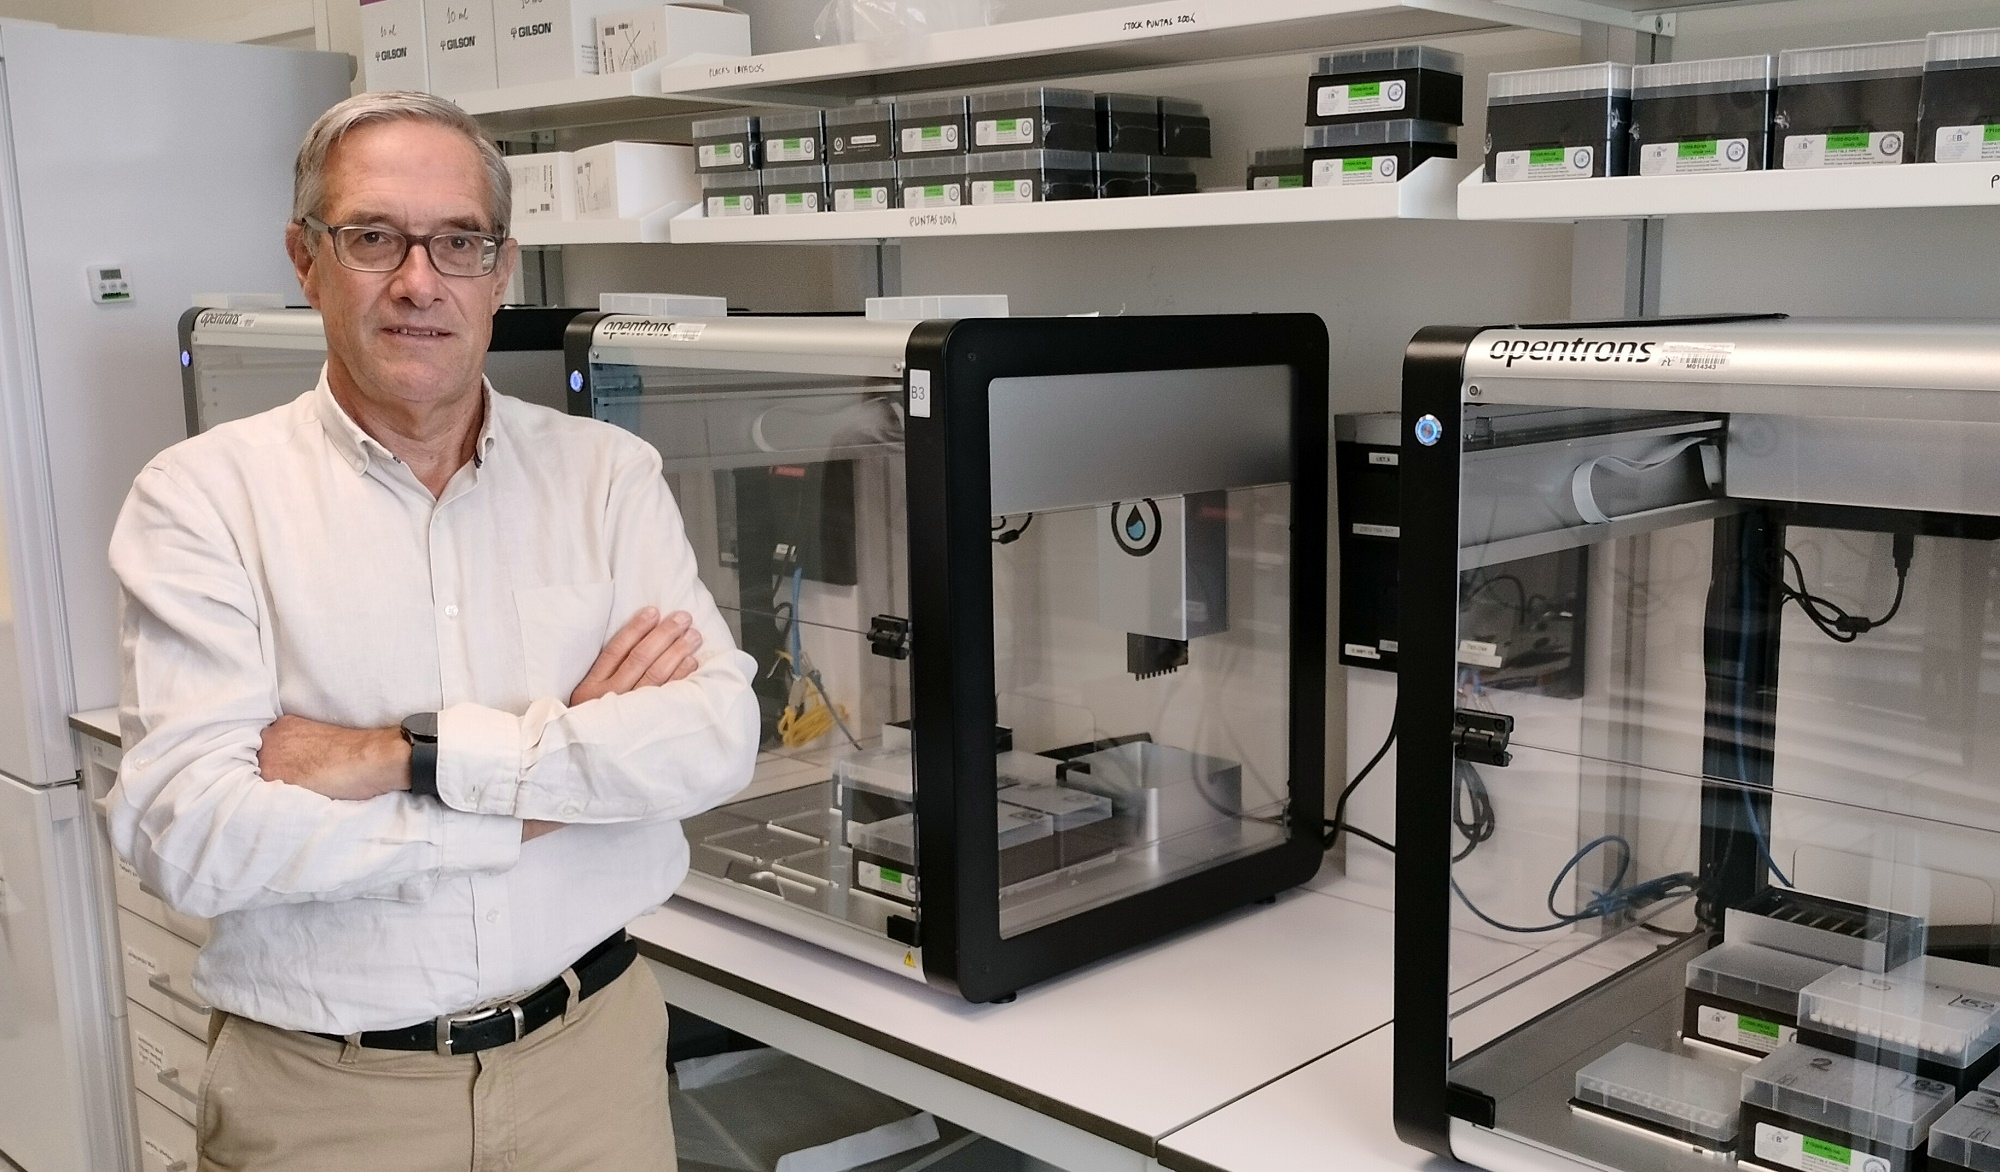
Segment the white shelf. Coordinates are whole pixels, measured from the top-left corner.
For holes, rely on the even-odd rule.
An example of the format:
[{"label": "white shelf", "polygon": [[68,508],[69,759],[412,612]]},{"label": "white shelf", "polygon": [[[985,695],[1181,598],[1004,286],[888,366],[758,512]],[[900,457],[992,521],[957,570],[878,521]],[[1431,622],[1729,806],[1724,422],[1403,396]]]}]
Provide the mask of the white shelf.
[{"label": "white shelf", "polygon": [[678,202],[669,204],[637,220],[615,220],[526,221],[513,226],[512,235],[523,247],[579,244],[669,243],[669,226],[675,217],[698,205]]},{"label": "white shelf", "polygon": [[730,103],[663,96],[658,80],[663,67],[654,63],[633,72],[584,76],[571,79],[455,95],[450,98],[493,131],[504,132],[614,123],[715,109]]},{"label": "white shelf", "polygon": [[935,237],[1082,232],[1335,221],[1452,218],[1458,164],[1452,160],[1428,160],[1399,183],[1348,187],[1253,191],[1244,190],[1097,200],[1087,199],[1005,206],[971,206],[948,210],[898,209],[860,212],[706,218],[698,205],[674,218],[669,234],[674,243],[775,242],[835,243]]},{"label": "white shelf", "polygon": [[1811,170],[1777,170],[1709,175],[1625,177],[1487,184],[1475,169],[1458,188],[1458,218],[1469,220],[1530,220],[1551,222],[1747,212],[1983,206],[2000,206],[2000,163],[1951,163]]},{"label": "white shelf", "polygon": [[720,61],[669,66],[658,75],[661,92],[679,96],[803,103],[830,102],[867,95],[1002,84],[1011,81],[1081,76],[1170,65],[1308,51],[1324,46],[1410,39],[1504,27],[1525,27],[1578,36],[1585,20],[1654,32],[1671,31],[1672,17],[1631,12],[1614,0],[1279,0],[1176,0],[930,34],[908,43],[834,45]]}]

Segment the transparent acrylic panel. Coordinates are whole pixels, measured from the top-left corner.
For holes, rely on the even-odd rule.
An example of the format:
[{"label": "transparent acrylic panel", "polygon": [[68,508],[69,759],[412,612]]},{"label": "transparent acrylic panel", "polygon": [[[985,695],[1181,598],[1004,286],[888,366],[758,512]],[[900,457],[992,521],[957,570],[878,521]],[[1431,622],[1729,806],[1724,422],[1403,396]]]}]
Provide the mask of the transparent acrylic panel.
[{"label": "transparent acrylic panel", "polygon": [[[323,346],[273,348],[195,344],[189,357],[195,378],[198,431],[285,405],[315,386],[326,356]],[[498,392],[559,411],[565,410],[564,363],[560,350],[490,352],[485,359],[485,374]]]},{"label": "transparent acrylic panel", "polygon": [[326,358],[324,348],[302,349],[197,345],[191,349],[190,362],[195,384],[197,432],[205,431],[222,423],[247,417],[287,404],[314,387]]},{"label": "transparent acrylic panel", "polygon": [[[1579,1094],[1593,1082],[1585,1070],[1627,1043],[1681,1057],[1712,1081],[1770,1072],[1772,1081],[1795,1086],[1786,1068],[1803,1046],[1814,1110],[1792,1103],[1774,1112],[1741,1111],[1732,1129],[1737,1157],[1782,1170],[1787,1134],[1851,1150],[1854,1167],[1912,1167],[1905,1142],[2000,1063],[2000,975],[1982,946],[1991,917],[1949,898],[1917,898],[1907,876],[1958,872],[1970,860],[2000,859],[2000,830],[1807,797],[1779,798],[1770,815],[1774,842],[1799,833],[1868,860],[1833,886],[1775,884],[1717,919],[1712,929],[1698,879],[1703,796],[1730,802],[1761,790],[1632,766],[1621,778],[1638,800],[1615,812],[1579,778],[1579,758],[1527,747],[1508,768],[1488,770],[1498,832],[1455,869],[1454,950],[1466,933],[1527,943],[1535,951],[1453,996],[1451,1082],[1493,1097],[1499,1130],[1619,1169],[1714,1168],[1683,1136],[1662,1137],[1661,1113],[1685,1112],[1713,1137],[1710,1097],[1689,1089],[1705,1077],[1683,1069],[1616,1102]],[[1665,880],[1663,898],[1567,924],[1560,921],[1614,903],[1609,882],[1551,884],[1560,861],[1613,821],[1631,847],[1626,885]],[[1551,826],[1540,847],[1476,865],[1489,846],[1507,844],[1509,822]],[[1626,847],[1613,842],[1595,853],[1624,858]],[[1552,829],[1574,819],[1584,827],[1567,836]],[[1595,1110],[1573,1108],[1572,1097],[1597,1104]]]},{"label": "transparent acrylic panel", "polygon": [[1267,486],[1018,514],[992,519],[996,682],[999,722],[1012,730],[1013,751],[1000,758],[1001,931],[1007,937],[1282,842],[1289,773],[1289,486]]},{"label": "transparent acrylic panel", "polygon": [[[1458,624],[1460,721],[1511,716],[1511,763],[1459,761],[1453,781],[1452,945],[1455,968],[1473,938],[1531,951],[1452,994],[1453,1082],[1494,1100],[1499,1130],[1613,1169],[1713,1168],[1705,1147],[1769,1169],[1818,1167],[1799,1153],[1889,1172],[1919,1167],[1922,1136],[1953,1099],[2000,1073],[2000,731],[2000,621],[1992,497],[1977,492],[1994,457],[1916,428],[1867,420],[1484,406],[1466,411]],[[1733,1078],[1742,1104],[1725,1141],[1716,1095]]]},{"label": "transparent acrylic panel", "polygon": [[890,915],[915,919],[915,866],[892,858],[899,833],[914,843],[914,787],[907,756],[910,691],[908,661],[879,655],[868,638],[878,616],[894,620],[908,616],[900,384],[893,381],[777,373],[594,365],[594,414],[638,433],[659,449],[700,569],[739,646],[754,659],[763,730],[757,771],[744,798],[686,822],[695,871],[884,936]]}]

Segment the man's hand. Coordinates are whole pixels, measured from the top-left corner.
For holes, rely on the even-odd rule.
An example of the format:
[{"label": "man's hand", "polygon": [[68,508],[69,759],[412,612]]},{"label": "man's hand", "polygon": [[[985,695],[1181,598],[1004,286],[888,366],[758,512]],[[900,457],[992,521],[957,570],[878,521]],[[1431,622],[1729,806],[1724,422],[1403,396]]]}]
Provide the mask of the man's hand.
[{"label": "man's hand", "polygon": [[264,779],[296,785],[337,800],[365,800],[388,792],[408,789],[410,750],[399,729],[352,729],[285,714],[264,729],[258,757],[259,770]]},{"label": "man's hand", "polygon": [[564,823],[531,819],[523,821],[521,839],[523,843],[527,842],[562,828]]},{"label": "man's hand", "polygon": [[663,617],[656,607],[646,607],[611,637],[585,676],[572,693],[569,702],[572,707],[602,696],[626,693],[636,688],[676,682],[692,674],[698,665],[695,657],[703,638],[691,625],[691,615],[680,611]]}]

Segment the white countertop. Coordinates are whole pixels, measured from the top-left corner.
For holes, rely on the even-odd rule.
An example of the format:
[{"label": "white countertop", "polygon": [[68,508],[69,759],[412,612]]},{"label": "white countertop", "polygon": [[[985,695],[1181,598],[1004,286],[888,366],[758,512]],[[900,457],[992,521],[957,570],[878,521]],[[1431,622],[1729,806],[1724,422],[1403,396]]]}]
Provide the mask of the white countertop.
[{"label": "white countertop", "polygon": [[[1138,1150],[1149,1152],[1160,1138],[1386,1025],[1392,1017],[1392,915],[1382,906],[1388,893],[1333,875],[1326,875],[1269,906],[1250,909],[1021,992],[1011,1005],[975,1005],[809,944],[679,899],[630,925],[655,960],[795,1014]],[[1456,985],[1468,984],[1511,964],[1529,950],[1470,937],[1455,943]],[[1367,1077],[1382,1083],[1387,1062]]]},{"label": "white countertop", "polygon": [[1391,1109],[1392,1026],[1384,1026],[1360,1039],[1166,1137],[1157,1158],[1164,1167],[1181,1172],[1383,1172],[1418,1169],[1442,1172],[1463,1166],[1401,1143],[1393,1131]]},{"label": "white countertop", "polygon": [[1380,910],[1318,891],[1302,890],[1174,938],[1022,991],[1011,1005],[978,1005],[679,899],[630,925],[635,937],[668,953],[648,952],[673,968],[695,961],[696,976],[734,978],[740,992],[809,1007],[853,1035],[1021,1102],[1056,1104],[1085,1119],[1068,1120],[1126,1143],[1146,1143],[1386,1022],[1391,1009],[1391,916]]},{"label": "white countertop", "polygon": [[83,734],[109,743],[115,746],[121,744],[117,708],[102,708],[73,714],[69,718],[69,727]]}]

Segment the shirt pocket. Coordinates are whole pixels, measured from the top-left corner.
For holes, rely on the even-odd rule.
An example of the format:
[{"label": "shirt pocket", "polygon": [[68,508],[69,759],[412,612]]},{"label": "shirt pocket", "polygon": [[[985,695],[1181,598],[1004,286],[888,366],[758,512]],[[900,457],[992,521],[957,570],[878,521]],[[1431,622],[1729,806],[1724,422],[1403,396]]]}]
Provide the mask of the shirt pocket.
[{"label": "shirt pocket", "polygon": [[614,596],[614,584],[608,581],[554,585],[513,591],[521,633],[526,686],[530,701],[551,697],[565,704],[601,651],[610,633],[610,612]]}]

